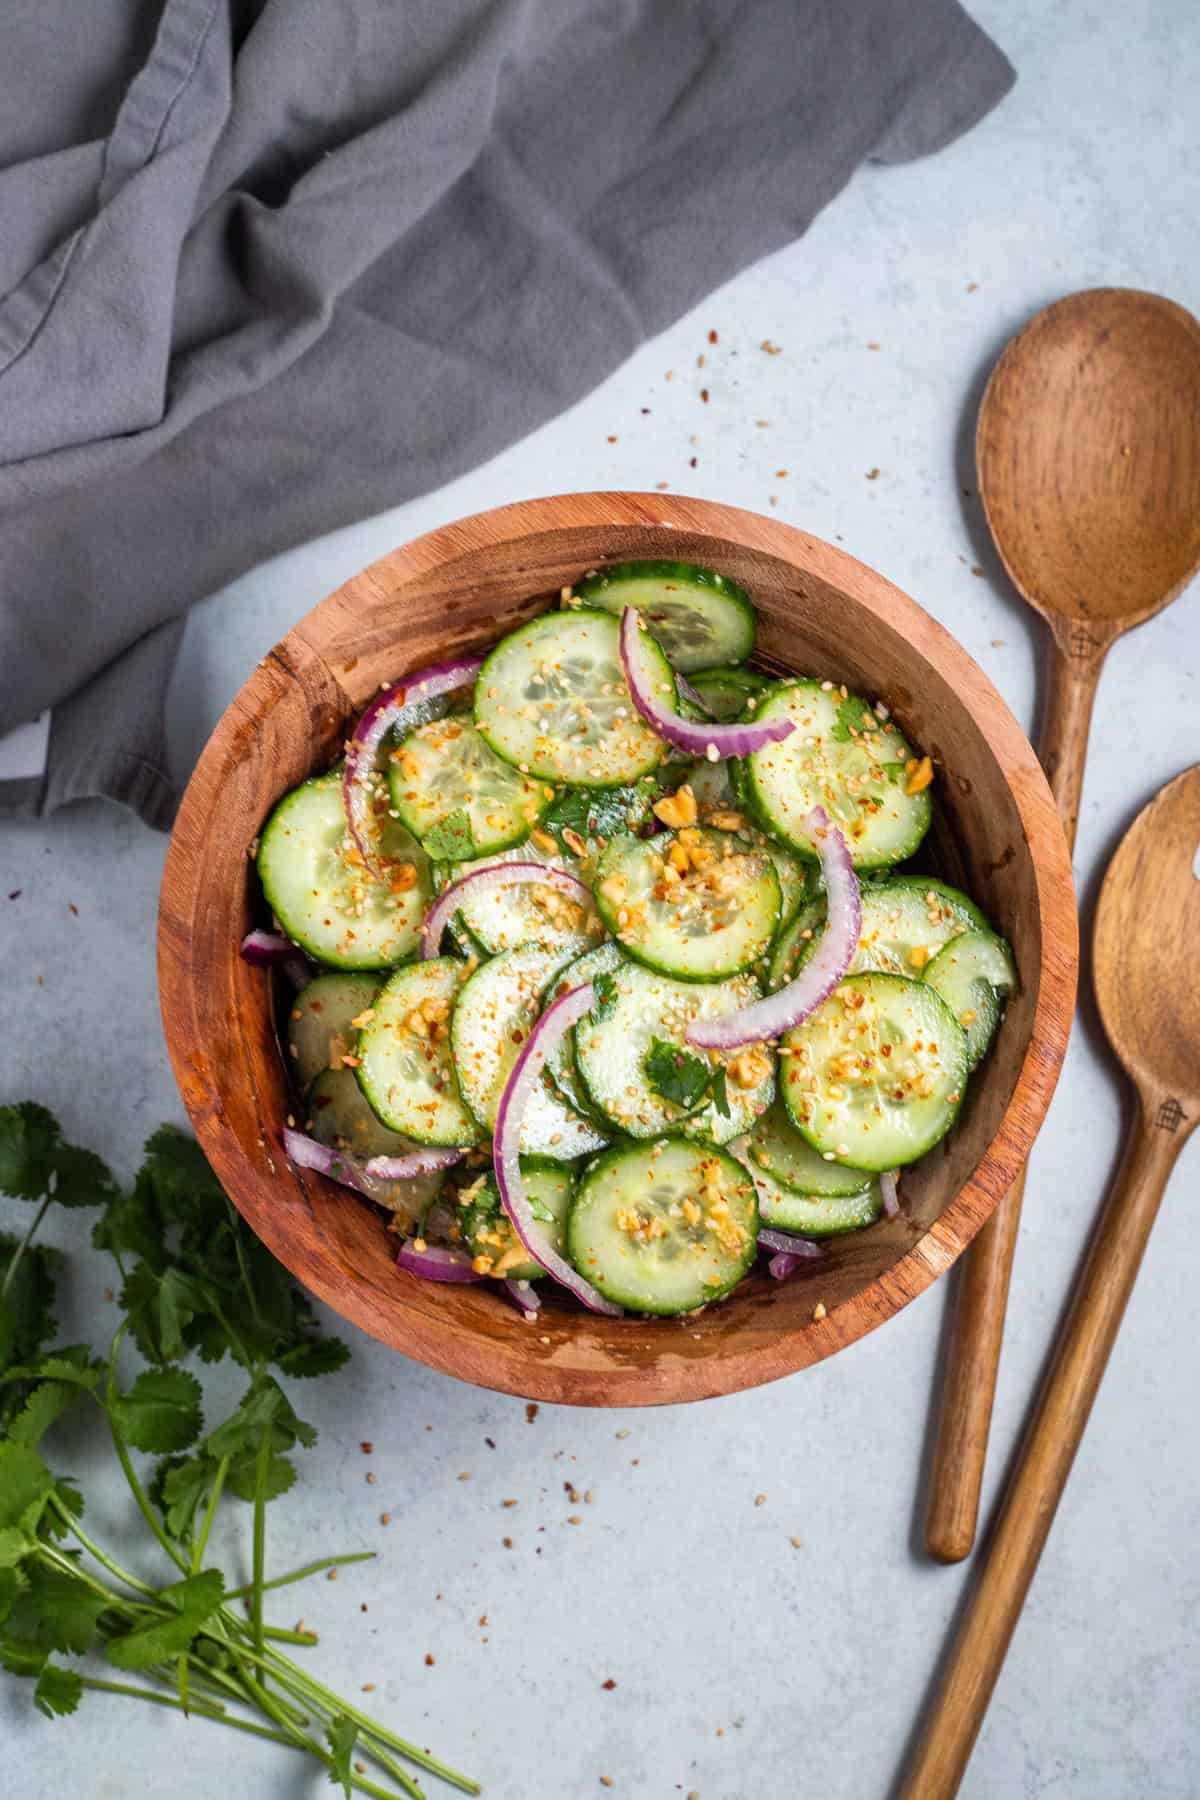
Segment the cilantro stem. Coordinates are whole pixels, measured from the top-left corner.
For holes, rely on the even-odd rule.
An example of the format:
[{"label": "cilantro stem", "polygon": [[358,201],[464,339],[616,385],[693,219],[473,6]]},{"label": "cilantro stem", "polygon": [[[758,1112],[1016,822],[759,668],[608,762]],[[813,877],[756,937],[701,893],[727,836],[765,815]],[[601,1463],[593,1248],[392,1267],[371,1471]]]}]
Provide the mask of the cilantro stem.
[{"label": "cilantro stem", "polygon": [[264,1638],[275,1641],[291,1643],[310,1647],[319,1643],[319,1637],[315,1632],[290,1630],[264,1625],[262,1629]]},{"label": "cilantro stem", "polygon": [[478,1783],[452,1769],[376,1722],[371,1717],[335,1695],[306,1672],[277,1653],[266,1650],[266,1663],[276,1679],[299,1698],[320,1704],[328,1710],[343,1713],[357,1724],[365,1735],[387,1745],[409,1760],[469,1794],[479,1794],[481,1789]]},{"label": "cilantro stem", "polygon": [[[67,1527],[89,1553],[114,1576],[133,1591],[157,1599],[157,1591],[121,1567],[87,1535],[72,1512],[63,1503],[56,1493],[52,1493],[49,1498],[50,1507],[57,1512]],[[114,1597],[114,1604],[121,1604],[119,1597]]]},{"label": "cilantro stem", "polygon": [[[291,1747],[298,1747],[290,1735],[235,1717],[227,1712],[219,1703],[193,1698],[190,1709],[198,1715],[263,1738]],[[116,1683],[82,1674],[80,1678],[84,1688],[131,1697],[176,1710],[186,1710],[175,1696],[160,1694],[129,1684]]]},{"label": "cilantro stem", "polygon": [[118,1398],[116,1367],[118,1350],[127,1325],[127,1320],[116,1330],[109,1352],[106,1386],[106,1409],[113,1446],[136,1504],[151,1532],[170,1558],[186,1577],[191,1572],[188,1560],[169,1539],[156,1518],[152,1507],[133,1466],[128,1450],[115,1422],[113,1411]]},{"label": "cilantro stem", "polygon": [[191,1560],[191,1567],[193,1574],[199,1572],[207,1546],[215,1516],[216,1509],[230,1463],[230,1456],[227,1454],[220,1459],[214,1479],[200,1534],[194,1545]]},{"label": "cilantro stem", "polygon": [[[336,1772],[333,1758],[319,1743],[294,1726],[288,1725],[289,1739],[296,1747],[305,1749],[324,1765],[336,1777]],[[253,1676],[246,1674],[245,1679],[247,1689],[254,1697],[256,1702],[267,1715],[284,1720],[284,1716],[277,1708],[276,1699]],[[351,1777],[352,1786],[378,1800],[394,1800],[394,1794],[360,1777]],[[415,1800],[425,1800],[421,1790],[402,1770],[397,1770],[397,1776],[405,1790]],[[339,1702],[336,1707],[337,1712],[349,1712]]]},{"label": "cilantro stem", "polygon": [[16,1246],[0,1284],[0,1303],[6,1299],[20,1261],[31,1244],[46,1213],[53,1200],[53,1194],[47,1193],[34,1216],[33,1221]]},{"label": "cilantro stem", "polygon": [[256,1456],[252,1556],[252,1617],[255,1648],[261,1673],[264,1644],[263,1613],[263,1585],[265,1569],[265,1513],[267,1480],[272,1448],[272,1433],[269,1424],[262,1432]]},{"label": "cilantro stem", "polygon": [[[287,1574],[262,1582],[263,1593],[291,1584],[328,1569],[374,1559],[376,1552],[361,1552],[334,1556],[317,1560]],[[238,1588],[227,1591],[225,1597],[226,1601],[248,1597],[252,1594],[253,1584],[248,1583]]]},{"label": "cilantro stem", "polygon": [[45,1562],[59,1572],[81,1582],[103,1598],[110,1607],[130,1614],[142,1612],[146,1609],[116,1593],[79,1566],[69,1557],[42,1542],[38,1553]]}]

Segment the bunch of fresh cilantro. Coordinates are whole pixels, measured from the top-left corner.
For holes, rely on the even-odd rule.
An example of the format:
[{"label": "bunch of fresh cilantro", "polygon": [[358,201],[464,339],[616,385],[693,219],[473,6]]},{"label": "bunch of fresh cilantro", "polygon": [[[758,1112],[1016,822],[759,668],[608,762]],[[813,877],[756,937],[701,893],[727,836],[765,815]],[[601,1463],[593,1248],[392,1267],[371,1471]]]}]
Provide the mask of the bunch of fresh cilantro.
[{"label": "bunch of fresh cilantro", "polygon": [[[344,1343],[318,1334],[310,1305],[271,1254],[247,1231],[193,1140],[169,1126],[153,1134],[131,1189],[122,1191],[98,1156],[65,1142],[54,1116],[38,1105],[0,1107],[0,1192],[38,1206],[21,1237],[0,1234],[0,1663],[12,1674],[34,1680],[34,1703],[48,1717],[74,1712],[85,1690],[115,1693],[184,1711],[307,1753],[325,1766],[333,1783],[387,1800],[424,1791],[398,1758],[475,1794],[478,1786],[337,1696],[279,1650],[279,1644],[313,1644],[314,1634],[277,1628],[263,1620],[266,1593],[362,1555],[331,1557],[268,1579],[265,1549],[265,1506],[297,1480],[290,1452],[315,1441],[315,1430],[298,1416],[275,1375],[305,1379],[335,1372],[349,1357]],[[122,1566],[84,1527],[84,1496],[74,1479],[51,1468],[40,1447],[47,1430],[73,1405],[98,1407],[159,1565],[171,1575],[164,1583]],[[56,1345],[55,1278],[60,1254],[33,1241],[49,1206],[101,1209],[92,1242],[112,1255],[120,1272],[121,1323],[104,1355],[85,1345]],[[252,1506],[252,1581],[232,1587],[206,1555],[218,1507],[231,1496]],[[192,1353],[205,1365],[229,1356],[247,1372],[247,1390],[229,1417],[205,1431],[201,1383],[181,1362]],[[148,1365],[126,1386],[119,1365],[128,1339]],[[395,1785],[383,1786],[360,1773],[366,1756]],[[135,1452],[158,1457],[138,1471]],[[89,1658],[81,1669],[61,1658]]]}]

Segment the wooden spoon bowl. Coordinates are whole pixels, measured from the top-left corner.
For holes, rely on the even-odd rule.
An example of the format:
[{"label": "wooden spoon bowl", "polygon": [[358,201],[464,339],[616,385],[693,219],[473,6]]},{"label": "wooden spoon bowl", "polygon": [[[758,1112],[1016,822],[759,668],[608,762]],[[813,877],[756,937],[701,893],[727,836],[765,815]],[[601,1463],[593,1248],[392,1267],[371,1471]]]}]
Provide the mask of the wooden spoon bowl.
[{"label": "wooden spoon bowl", "polygon": [[[159,988],[170,1057],[198,1138],[243,1217],[298,1279],[345,1317],[408,1356],[481,1385],[537,1399],[588,1405],[641,1405],[703,1398],[763,1383],[817,1361],[881,1324],[948,1268],[987,1217],[1028,1153],[1056,1083],[1070,1027],[1077,966],[1077,921],[1064,837],[1038,760],[999,695],[962,648],[906,595],[840,550],[771,519],[683,497],[601,492],[538,500],[488,512],[439,530],[381,559],[320,604],[262,661],[217,725],[188,787],[172,837],[162,888],[159,930]],[[561,586],[606,561],[666,555],[711,565],[746,585],[759,612],[759,662],[775,672],[818,672],[884,700],[938,769],[936,820],[926,865],[966,885],[1013,943],[1023,983],[949,1139],[903,1179],[904,1215],[829,1247],[815,1269],[780,1285],[757,1273],[724,1306],[679,1322],[598,1319],[550,1291],[538,1321],[530,1325],[492,1288],[433,1286],[395,1269],[395,1242],[371,1207],[329,1181],[290,1166],[279,1141],[292,1102],[277,1045],[268,980],[238,956],[242,934],[263,915],[251,848],[273,805],[286,790],[337,756],[348,726],[383,679],[483,646],[556,599]]]}]

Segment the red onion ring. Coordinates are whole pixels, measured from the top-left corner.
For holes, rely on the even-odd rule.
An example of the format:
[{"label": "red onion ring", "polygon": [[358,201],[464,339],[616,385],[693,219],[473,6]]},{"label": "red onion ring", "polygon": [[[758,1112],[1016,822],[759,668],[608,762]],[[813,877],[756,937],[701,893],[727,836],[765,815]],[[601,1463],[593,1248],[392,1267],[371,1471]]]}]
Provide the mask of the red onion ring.
[{"label": "red onion ring", "polygon": [[282,935],[255,928],[243,938],[240,948],[240,956],[249,964],[259,967],[269,967],[282,964],[297,954],[295,945]]},{"label": "red onion ring", "polygon": [[626,607],[621,615],[620,652],[624,674],[636,709],[652,730],[675,747],[694,757],[712,759],[747,756],[772,742],[782,741],[795,730],[794,720],[778,720],[759,723],[722,723],[685,720],[659,700],[655,693],[653,680],[646,671],[641,652],[639,616],[636,608]]},{"label": "red onion ring", "polygon": [[622,1309],[607,1300],[552,1247],[541,1223],[534,1217],[527,1198],[520,1169],[519,1150],[522,1118],[530,1096],[550,1054],[572,1026],[585,1017],[595,1003],[595,990],[590,982],[569,990],[546,1009],[530,1032],[513,1067],[499,1102],[494,1139],[494,1166],[502,1204],[524,1249],[550,1276],[594,1312],[616,1317],[622,1315]]},{"label": "red onion ring", "polygon": [[505,1279],[502,1284],[506,1291],[517,1307],[526,1317],[534,1317],[540,1311],[541,1299],[531,1282]]},{"label": "red onion ring", "polygon": [[443,932],[461,902],[464,891],[475,889],[481,892],[512,884],[540,884],[550,886],[589,907],[592,897],[590,888],[578,877],[563,869],[537,862],[496,862],[474,870],[447,887],[427,915],[422,931],[420,959],[427,960],[438,956]]},{"label": "red onion ring", "polygon": [[[385,1203],[384,1180],[405,1178],[437,1170],[459,1160],[463,1153],[455,1150],[420,1150],[402,1158],[377,1158],[365,1165],[355,1158],[289,1127],[283,1133],[284,1148],[291,1161],[299,1167],[316,1171],[378,1203]],[[398,1173],[392,1174],[381,1168],[382,1163]]]},{"label": "red onion ring", "polygon": [[467,1252],[428,1245],[422,1251],[415,1248],[415,1240],[407,1240],[402,1246],[396,1258],[398,1266],[415,1275],[431,1281],[446,1283],[476,1283],[486,1279],[473,1269],[471,1259]]},{"label": "red onion ring", "polygon": [[400,1180],[440,1171],[462,1160],[465,1153],[462,1149],[422,1147],[400,1156],[378,1156],[366,1161],[365,1170],[367,1175],[386,1180]]},{"label": "red onion ring", "polygon": [[747,1007],[719,1017],[697,1021],[688,1029],[686,1040],[701,1047],[722,1050],[737,1048],[747,1043],[775,1038],[803,1023],[832,992],[845,975],[857,949],[862,917],[860,889],[845,837],[820,806],[812,808],[801,824],[816,846],[821,866],[827,905],[826,924],[815,950],[793,982]]},{"label": "red onion ring", "polygon": [[821,1257],[821,1248],[813,1241],[791,1233],[763,1226],[759,1231],[757,1240],[759,1247],[800,1259],[809,1259]]},{"label": "red onion ring", "polygon": [[779,1252],[770,1257],[768,1264],[768,1271],[772,1278],[778,1281],[782,1281],[794,1274],[801,1265],[803,1259],[787,1253]]},{"label": "red onion ring", "polygon": [[900,1210],[897,1185],[898,1170],[882,1171],[878,1179],[885,1215],[890,1218],[897,1216]]},{"label": "red onion ring", "polygon": [[432,666],[381,689],[362,714],[347,745],[343,779],[343,802],[350,833],[369,869],[379,873],[370,830],[372,820],[371,781],[379,748],[390,730],[418,725],[446,710],[432,704],[474,681],[484,659],[477,656]]}]

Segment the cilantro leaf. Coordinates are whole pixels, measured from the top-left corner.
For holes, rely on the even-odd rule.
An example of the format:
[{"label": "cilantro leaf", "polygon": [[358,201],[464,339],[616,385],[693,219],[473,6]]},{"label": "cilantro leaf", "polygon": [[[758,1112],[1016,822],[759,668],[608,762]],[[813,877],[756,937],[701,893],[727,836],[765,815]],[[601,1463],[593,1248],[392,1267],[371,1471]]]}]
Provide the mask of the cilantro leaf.
[{"label": "cilantro leaf", "polygon": [[840,701],[834,725],[831,729],[830,735],[835,742],[848,743],[854,738],[877,728],[878,722],[867,703],[857,696],[851,694]]},{"label": "cilantro leaf", "polygon": [[596,997],[592,1010],[592,1016],[599,1021],[610,1016],[616,1005],[618,994],[618,988],[615,975],[610,972],[602,972],[592,976],[592,984]]},{"label": "cilantro leaf", "polygon": [[711,1077],[709,1065],[674,1044],[655,1037],[643,1061],[643,1069],[649,1086],[664,1099],[687,1110],[694,1108],[709,1092]]},{"label": "cilantro leaf", "polygon": [[584,841],[610,838],[635,832],[651,820],[653,801],[659,797],[659,786],[651,776],[634,784],[607,790],[566,789],[553,801],[540,821],[540,828],[552,834],[567,855],[578,854],[565,835],[568,830]]},{"label": "cilantro leaf", "polygon": [[[73,1518],[82,1517],[84,1510],[84,1500],[77,1483],[71,1477],[59,1477],[54,1486],[53,1495],[61,1507]],[[68,1523],[60,1517],[59,1510],[51,1507],[43,1516],[40,1529],[42,1537],[50,1539],[67,1537],[69,1529]]]},{"label": "cilantro leaf", "polygon": [[[256,1453],[247,1453],[230,1464],[225,1485],[228,1492],[245,1502],[252,1503],[256,1500],[258,1463]],[[270,1501],[289,1491],[297,1479],[295,1467],[288,1458],[273,1454],[266,1465],[263,1501]]]},{"label": "cilantro leaf", "polygon": [[217,1466],[212,1458],[201,1453],[190,1457],[176,1455],[162,1459],[156,1466],[148,1487],[149,1495],[162,1512],[168,1532],[175,1538],[184,1539],[190,1533],[197,1512],[211,1490]]},{"label": "cilantro leaf", "polygon": [[98,1156],[65,1142],[56,1118],[46,1109],[32,1102],[0,1107],[0,1191],[29,1200],[38,1200],[50,1193],[58,1204],[69,1207],[98,1205],[107,1201],[117,1190],[111,1174]]},{"label": "cilantro leaf", "polygon": [[[41,1245],[27,1247],[12,1270],[12,1261],[17,1252],[18,1239],[0,1234],[0,1285],[7,1283],[7,1290],[0,1302],[0,1368],[6,1368],[10,1362],[23,1363],[35,1356],[40,1348],[52,1338],[57,1328],[53,1310],[55,1297],[54,1271],[62,1261],[59,1253]],[[5,1416],[4,1401],[0,1395],[0,1424]]]},{"label": "cilantro leaf", "polygon": [[143,1169],[165,1218],[181,1223],[192,1222],[199,1210],[213,1207],[223,1210],[226,1203],[223,1189],[200,1147],[192,1137],[174,1125],[162,1125],[145,1143]]},{"label": "cilantro leaf", "polygon": [[33,1448],[0,1439],[0,1528],[12,1528],[24,1531],[33,1531],[46,1497],[54,1486],[53,1477],[40,1455]]},{"label": "cilantro leaf", "polygon": [[219,1571],[210,1569],[160,1590],[158,1598],[172,1610],[165,1616],[159,1616],[107,1644],[106,1651],[109,1660],[118,1668],[128,1670],[146,1669],[186,1652],[199,1630],[221,1605],[224,1594],[224,1579]]},{"label": "cilantro leaf", "polygon": [[10,1637],[45,1651],[59,1651],[75,1654],[84,1654],[93,1645],[98,1620],[108,1607],[107,1599],[83,1581],[33,1559],[24,1572],[25,1580],[10,1609],[5,1631]]},{"label": "cilantro leaf", "polygon": [[727,1069],[723,1064],[712,1070],[710,1083],[712,1103],[718,1114],[725,1118],[729,1118],[731,1114],[727,1090]]},{"label": "cilantro leaf", "polygon": [[77,1709],[83,1691],[82,1678],[78,1672],[47,1661],[40,1673],[34,1695],[34,1704],[48,1718],[69,1715]]},{"label": "cilantro leaf", "polygon": [[111,1199],[93,1229],[92,1241],[95,1248],[109,1251],[119,1259],[122,1255],[144,1261],[153,1269],[162,1270],[167,1258],[164,1235],[164,1221],[153,1183],[144,1170],[139,1172],[132,1189],[120,1191]]},{"label": "cilantro leaf", "polygon": [[0,1569],[0,1626],[6,1620],[13,1605],[25,1584],[25,1578],[22,1572],[15,1568]]},{"label": "cilantro leaf", "polygon": [[434,825],[421,839],[422,847],[429,857],[442,861],[466,861],[478,854],[469,814],[465,808],[458,808]]},{"label": "cilantro leaf", "polygon": [[48,1653],[41,1647],[6,1634],[0,1635],[0,1665],[11,1674],[24,1678],[38,1676],[46,1665]]},{"label": "cilantro leaf", "polygon": [[45,1381],[33,1387],[23,1405],[7,1426],[8,1441],[34,1448],[38,1445],[48,1429],[77,1397],[81,1391],[77,1386],[65,1382]]},{"label": "cilantro leaf", "polygon": [[351,1353],[348,1346],[339,1338],[307,1338],[295,1343],[273,1358],[284,1374],[295,1378],[311,1378],[335,1372],[349,1360]]},{"label": "cilantro leaf", "polygon": [[130,1390],[119,1396],[109,1409],[115,1428],[129,1444],[140,1450],[162,1452],[184,1450],[194,1442],[202,1428],[200,1385],[194,1376],[180,1369],[147,1369],[139,1375]]},{"label": "cilantro leaf", "polygon": [[904,779],[906,774],[906,764],[902,761],[891,761],[881,765],[888,781],[895,784]]},{"label": "cilantro leaf", "polygon": [[351,1800],[352,1791],[351,1758],[358,1734],[358,1725],[345,1714],[338,1714],[327,1728],[326,1734],[332,1757],[333,1765],[329,1772],[329,1780],[333,1785],[342,1784],[347,1800]]},{"label": "cilantro leaf", "polygon": [[296,1415],[283,1391],[271,1376],[259,1375],[252,1383],[235,1412],[207,1437],[205,1447],[209,1454],[217,1458],[256,1452],[264,1431],[270,1431],[272,1450],[277,1453],[285,1452],[299,1443],[309,1447],[316,1442],[317,1430]]}]

